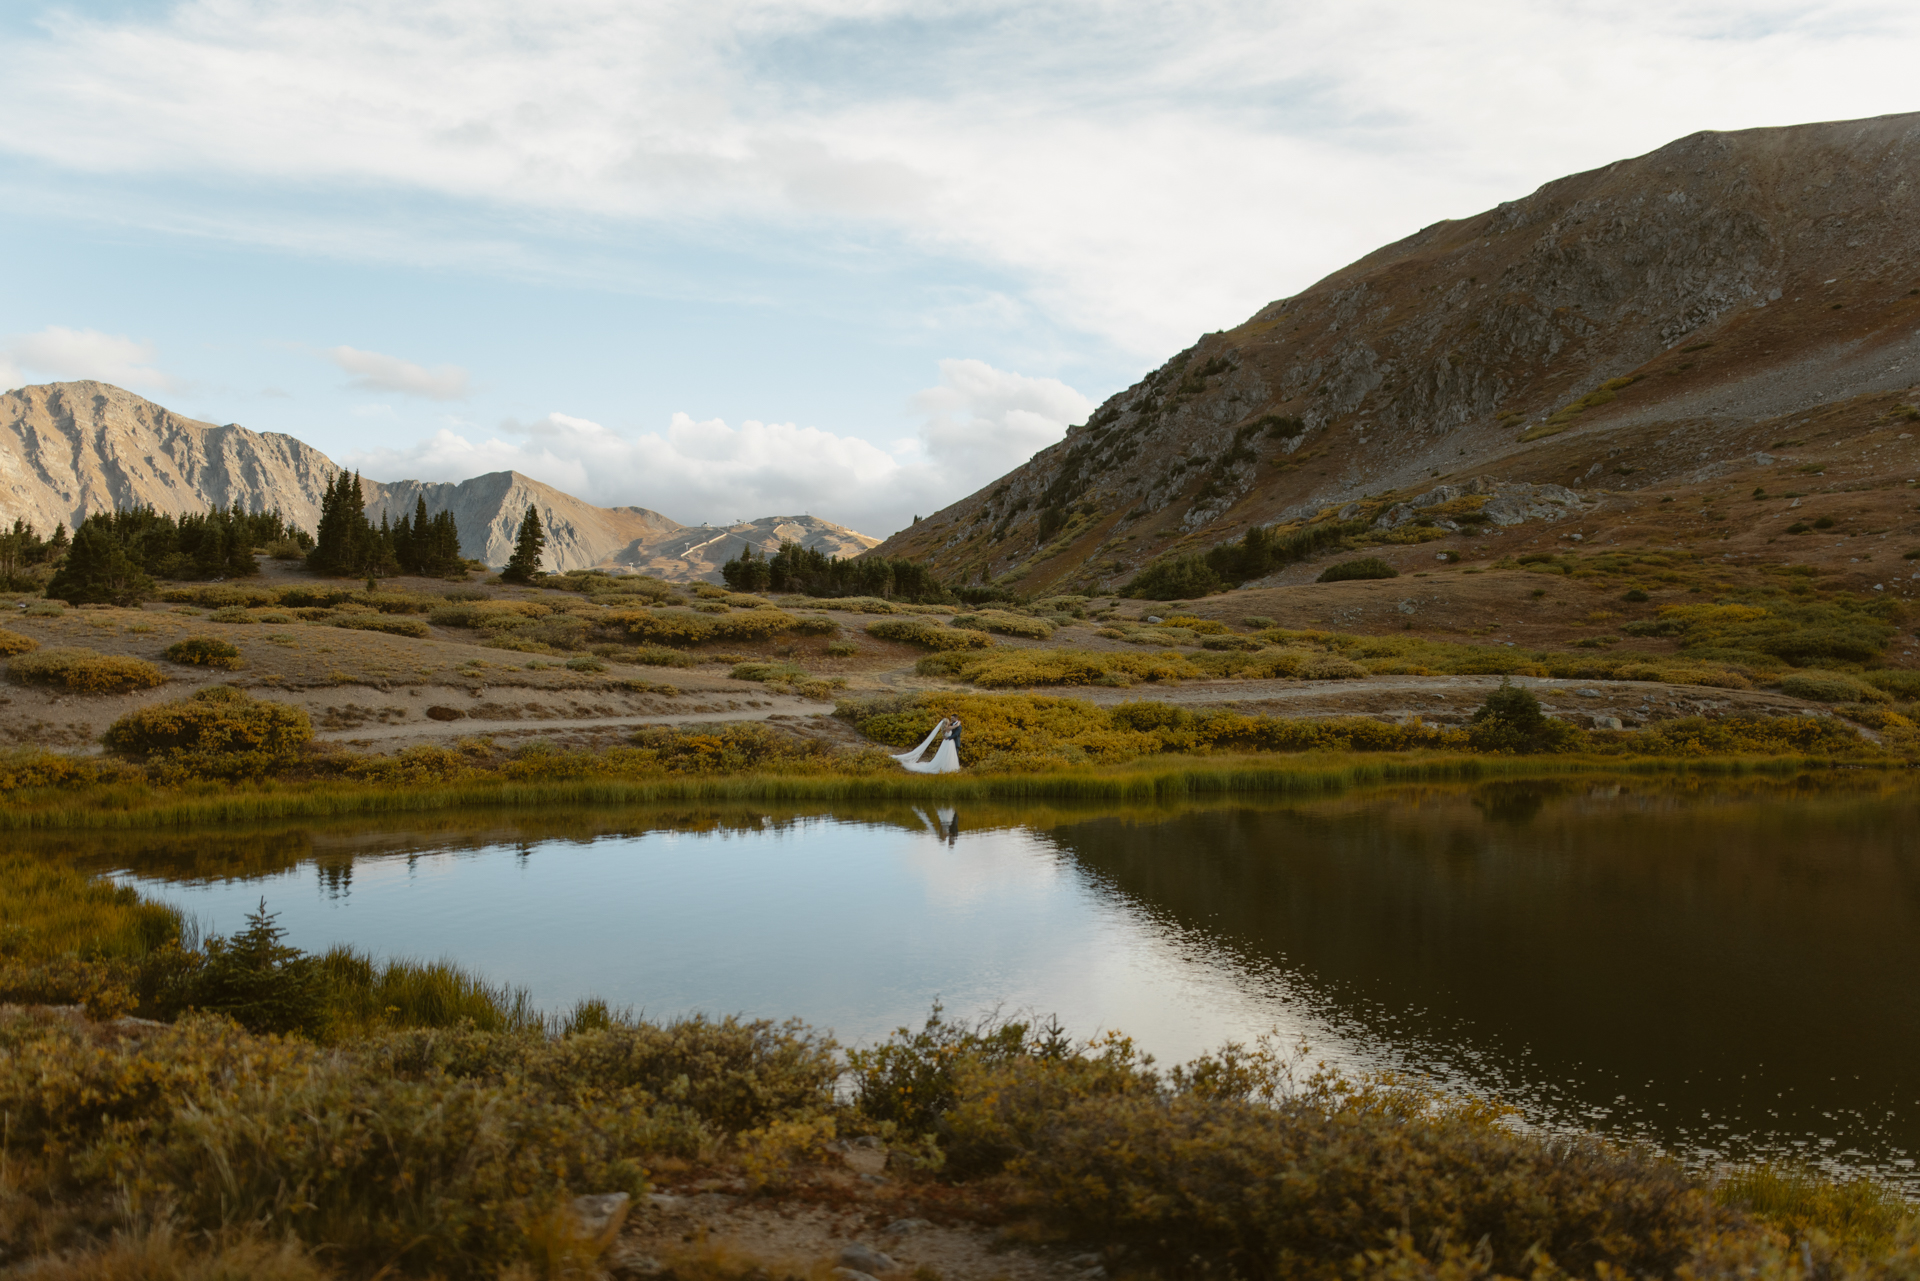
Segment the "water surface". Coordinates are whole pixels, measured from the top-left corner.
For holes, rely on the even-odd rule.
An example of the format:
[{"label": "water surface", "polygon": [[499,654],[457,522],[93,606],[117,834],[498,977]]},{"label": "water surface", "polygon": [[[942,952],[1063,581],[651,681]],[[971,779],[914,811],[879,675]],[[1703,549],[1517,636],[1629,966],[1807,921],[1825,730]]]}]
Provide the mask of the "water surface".
[{"label": "water surface", "polygon": [[301,947],[349,942],[380,955],[446,956],[555,1010],[591,994],[659,1016],[691,1011],[805,1018],[857,1043],[920,1020],[936,999],[963,1016],[993,1008],[1056,1014],[1075,1032],[1122,1028],[1166,1061],[1273,1030],[1347,1069],[1399,1068],[1514,1101],[1539,1126],[1602,1129],[1703,1161],[1785,1155],[1910,1182],[1920,1135],[1920,804],[1912,794],[1812,781],[1721,785],[1582,782],[1409,789],[1316,801],[1123,810],[1069,809],[616,812],[440,821],[401,831],[357,825],[95,843],[88,858],[224,933],[263,898]]}]

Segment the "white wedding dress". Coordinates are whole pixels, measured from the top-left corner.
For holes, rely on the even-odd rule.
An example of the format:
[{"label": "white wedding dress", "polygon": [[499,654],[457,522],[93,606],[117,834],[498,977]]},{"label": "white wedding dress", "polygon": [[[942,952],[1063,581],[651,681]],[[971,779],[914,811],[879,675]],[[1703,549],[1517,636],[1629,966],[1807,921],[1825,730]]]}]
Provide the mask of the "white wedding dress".
[{"label": "white wedding dress", "polygon": [[[893,756],[908,772],[931,774],[957,772],[960,768],[956,746],[947,734],[945,725],[936,725],[933,731],[914,748],[907,752]],[[932,761],[922,762],[919,758],[937,736],[941,741]]]}]

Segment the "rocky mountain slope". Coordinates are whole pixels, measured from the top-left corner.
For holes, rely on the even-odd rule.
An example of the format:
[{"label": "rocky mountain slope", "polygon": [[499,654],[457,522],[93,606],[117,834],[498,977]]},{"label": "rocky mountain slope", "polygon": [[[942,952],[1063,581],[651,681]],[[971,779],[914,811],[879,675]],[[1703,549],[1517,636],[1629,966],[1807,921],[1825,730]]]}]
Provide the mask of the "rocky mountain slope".
[{"label": "rocky mountain slope", "polygon": [[1236,328],[1206,335],[1006,477],[887,540],[881,552],[922,558],[951,579],[1020,582],[1022,591],[1111,588],[1167,554],[1202,550],[1260,526],[1290,523],[1360,498],[1413,498],[1443,482],[1522,483],[1633,490],[1731,467],[1758,423],[1913,386],[1920,371],[1920,113],[1864,120],[1689,136],[1649,154],[1562,179],[1475,217],[1435,224],[1263,309]]},{"label": "rocky mountain slope", "polygon": [[[290,436],[190,420],[122,389],[93,381],[23,387],[0,396],[0,522],[25,517],[44,533],[57,524],[76,525],[91,512],[145,504],[174,515],[238,503],[246,510],[278,509],[309,532],[316,526],[323,489],[339,468],[325,454]],[[454,511],[466,555],[495,566],[506,563],[519,522],[529,503],[540,513],[548,534],[547,566],[557,571],[597,567],[717,581],[719,563],[737,552],[740,535],[775,548],[785,536],[840,556],[854,555],[877,541],[814,517],[769,517],[726,532],[736,540],[717,560],[719,529],[686,527],[656,511],[634,506],[603,509],[513,471],[488,474],[457,483],[363,481],[369,517],[410,515],[423,497],[431,514]]]}]

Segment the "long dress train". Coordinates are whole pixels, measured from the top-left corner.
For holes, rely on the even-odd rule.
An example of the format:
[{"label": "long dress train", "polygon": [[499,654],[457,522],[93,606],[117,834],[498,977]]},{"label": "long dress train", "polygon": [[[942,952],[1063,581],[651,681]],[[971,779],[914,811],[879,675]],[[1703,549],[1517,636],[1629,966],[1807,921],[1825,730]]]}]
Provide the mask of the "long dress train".
[{"label": "long dress train", "polygon": [[[908,772],[931,774],[956,772],[961,768],[958,758],[956,745],[944,727],[936,726],[935,730],[912,751],[893,756]],[[917,759],[937,735],[941,742],[932,760],[924,763]]]},{"label": "long dress train", "polygon": [[893,759],[910,768],[914,762],[918,762],[921,756],[932,743],[936,737],[944,733],[945,726],[944,722],[936,724],[933,730],[918,745],[906,752],[893,755]]}]

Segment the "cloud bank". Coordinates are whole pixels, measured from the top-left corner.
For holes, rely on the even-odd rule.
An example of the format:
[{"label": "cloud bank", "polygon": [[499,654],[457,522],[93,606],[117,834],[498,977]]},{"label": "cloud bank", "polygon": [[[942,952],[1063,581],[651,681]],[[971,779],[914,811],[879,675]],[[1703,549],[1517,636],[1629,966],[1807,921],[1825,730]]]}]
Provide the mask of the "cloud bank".
[{"label": "cloud bank", "polygon": [[357,389],[396,392],[438,401],[462,400],[470,394],[468,370],[458,366],[445,364],[429,369],[395,357],[342,345],[329,349],[326,354],[332,362],[344,371],[355,376],[348,385]]},{"label": "cloud bank", "polygon": [[[641,6],[602,0],[468,0],[458,8],[359,0],[187,0],[151,12],[115,9],[100,19],[49,6],[37,35],[11,42],[0,151],[83,174],[168,175],[285,191],[402,192],[500,218],[467,240],[383,214],[381,200],[349,199],[324,212],[299,199],[222,230],[319,252],[433,259],[467,252],[482,270],[513,261],[527,225],[600,238],[663,228],[722,239],[745,227],[774,252],[896,240],[1010,274],[1022,299],[1058,324],[1155,358],[1438,216],[1469,214],[1562,174],[1642,152],[1688,132],[1906,111],[1920,8],[1887,0],[1617,0],[1480,0],[1470,5],[1364,0],[1340,5],[962,0],[670,0]],[[155,199],[153,217],[183,220],[189,208]]]},{"label": "cloud bank", "polygon": [[625,436],[596,422],[556,412],[530,424],[504,423],[501,434],[480,439],[449,426],[410,448],[366,451],[345,460],[371,478],[458,481],[489,471],[512,469],[603,506],[647,506],[688,524],[810,513],[880,538],[980,487],[1063,436],[1068,424],[1083,421],[1093,406],[1087,398],[1058,380],[1003,371],[977,360],[940,361],[940,383],[916,395],[909,408],[921,418],[915,434],[883,446],[858,436],[784,423],[748,420],[736,425],[676,412],[663,430]]},{"label": "cloud bank", "polygon": [[53,325],[36,332],[0,338],[0,386],[10,389],[35,381],[97,380],[135,389],[170,391],[180,384],[155,366],[156,350],[152,343],[123,336]]}]

